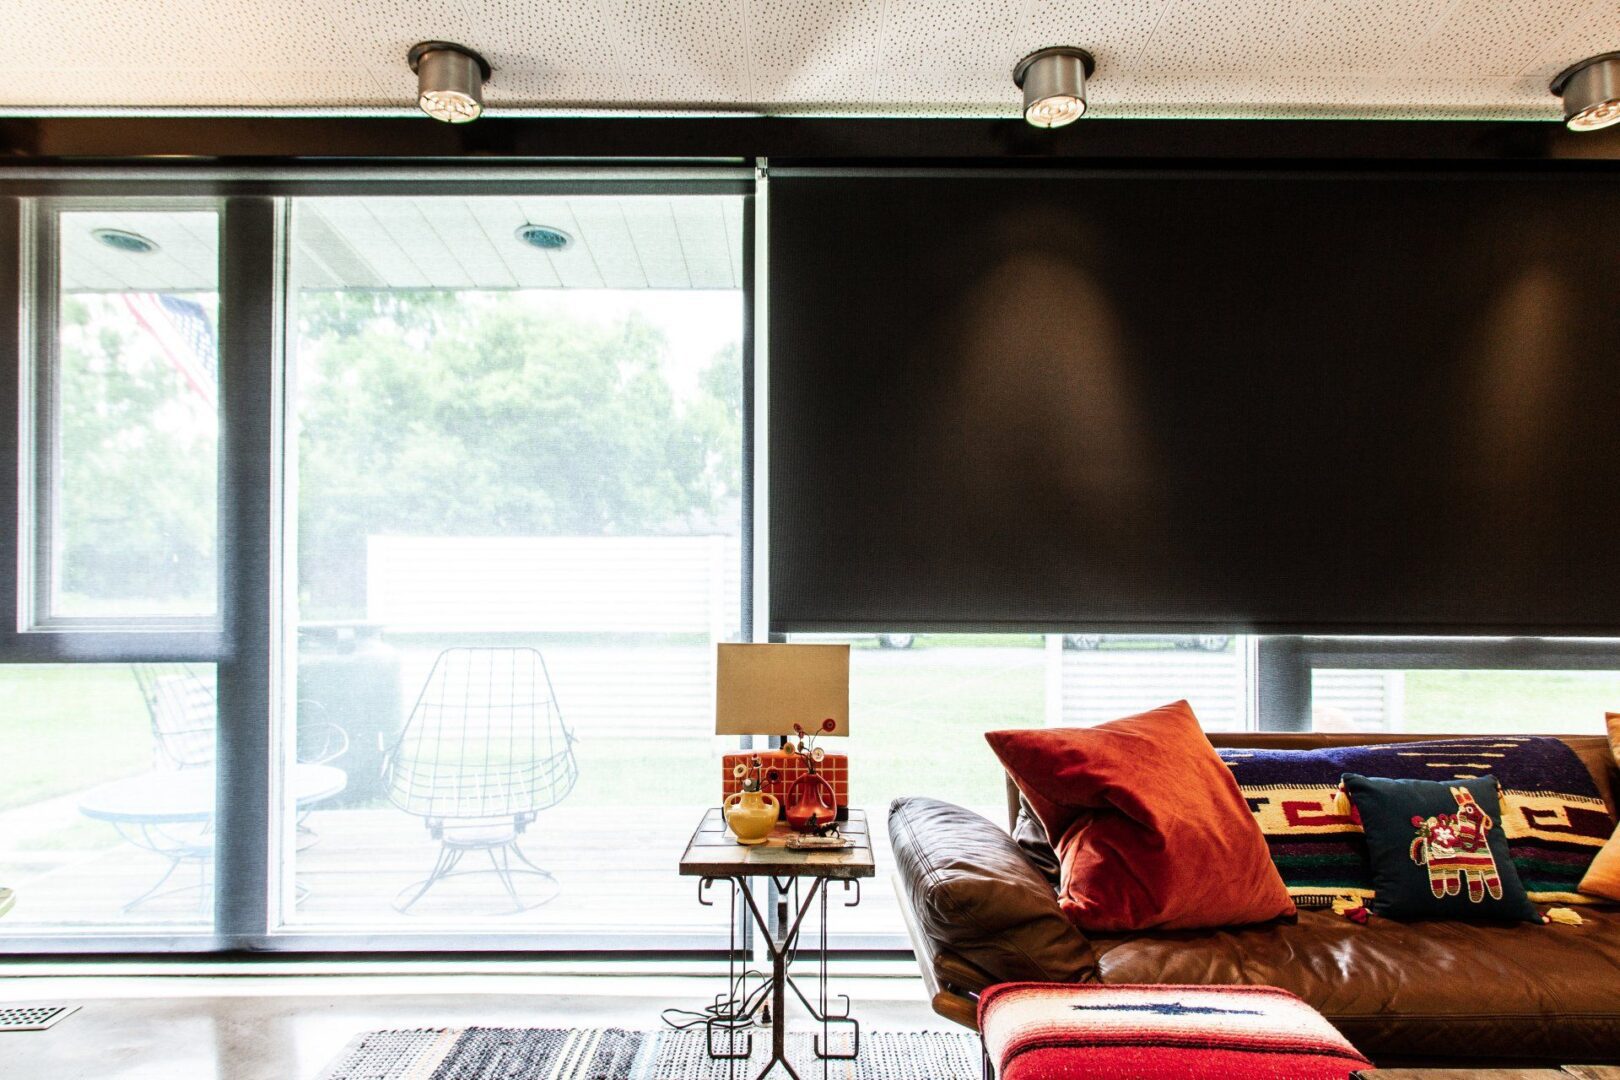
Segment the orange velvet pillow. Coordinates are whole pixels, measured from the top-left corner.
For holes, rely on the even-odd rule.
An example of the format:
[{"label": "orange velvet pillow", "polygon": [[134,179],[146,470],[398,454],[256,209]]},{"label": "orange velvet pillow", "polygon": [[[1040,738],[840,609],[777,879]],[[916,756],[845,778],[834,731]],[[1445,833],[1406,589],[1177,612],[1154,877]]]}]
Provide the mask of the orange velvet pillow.
[{"label": "orange velvet pillow", "polygon": [[1012,730],[987,733],[988,741],[1047,830],[1061,861],[1059,901],[1068,918],[1084,931],[1202,928],[1256,923],[1296,913],[1257,824],[1227,766],[1218,758],[1187,702],[1183,701],[1094,727]]}]

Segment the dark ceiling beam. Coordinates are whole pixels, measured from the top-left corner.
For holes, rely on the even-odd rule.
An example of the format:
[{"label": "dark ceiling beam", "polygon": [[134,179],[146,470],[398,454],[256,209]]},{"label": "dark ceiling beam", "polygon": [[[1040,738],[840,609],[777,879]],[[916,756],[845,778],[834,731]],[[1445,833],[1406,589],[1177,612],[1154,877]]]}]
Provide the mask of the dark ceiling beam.
[{"label": "dark ceiling beam", "polygon": [[0,118],[0,166],[118,161],[295,164],[325,162],[465,162],[485,165],[531,161],[748,161],[763,156],[779,164],[966,163],[1009,162],[1094,165],[1152,162],[1373,161],[1399,162],[1620,162],[1620,129],[1588,134],[1573,134],[1557,122],[1505,121],[1197,120],[1088,120],[1058,131],[1038,131],[1018,120],[792,118],[788,117],[590,118],[518,119],[494,115],[468,125],[447,126],[424,118],[197,118],[160,116]]}]

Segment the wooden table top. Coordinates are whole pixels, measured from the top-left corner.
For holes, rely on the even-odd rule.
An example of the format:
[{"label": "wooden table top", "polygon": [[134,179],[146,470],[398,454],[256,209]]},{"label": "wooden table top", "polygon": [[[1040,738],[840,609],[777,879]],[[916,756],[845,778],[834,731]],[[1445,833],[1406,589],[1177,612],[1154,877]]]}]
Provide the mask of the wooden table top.
[{"label": "wooden table top", "polygon": [[680,859],[680,875],[721,878],[749,876],[814,877],[845,880],[874,877],[875,865],[865,811],[852,809],[848,821],[840,823],[840,832],[855,843],[854,847],[840,850],[790,851],[785,845],[793,832],[781,822],[764,844],[741,845],[727,827],[719,808],[708,809]]}]

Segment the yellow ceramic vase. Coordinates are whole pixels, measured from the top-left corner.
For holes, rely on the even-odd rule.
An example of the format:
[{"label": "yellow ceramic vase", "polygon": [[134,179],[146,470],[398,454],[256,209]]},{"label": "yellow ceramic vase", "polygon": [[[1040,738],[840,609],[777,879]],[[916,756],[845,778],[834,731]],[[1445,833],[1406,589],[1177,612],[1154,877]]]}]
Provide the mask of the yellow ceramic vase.
[{"label": "yellow ceramic vase", "polygon": [[736,836],[739,843],[746,845],[757,845],[765,842],[777,823],[780,805],[775,796],[755,791],[735,793],[726,799],[723,805],[726,822]]}]

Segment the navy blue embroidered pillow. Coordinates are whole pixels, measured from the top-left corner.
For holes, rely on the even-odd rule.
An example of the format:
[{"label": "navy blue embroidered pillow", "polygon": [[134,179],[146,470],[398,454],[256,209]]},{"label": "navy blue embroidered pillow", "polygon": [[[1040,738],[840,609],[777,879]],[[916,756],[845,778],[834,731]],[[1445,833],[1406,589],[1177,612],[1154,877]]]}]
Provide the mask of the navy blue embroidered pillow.
[{"label": "navy blue embroidered pillow", "polygon": [[1501,823],[1497,780],[1492,776],[1444,781],[1380,779],[1347,772],[1341,779],[1365,831],[1376,897],[1369,903],[1373,913],[1396,918],[1542,922],[1529,900],[1511,858]]}]

